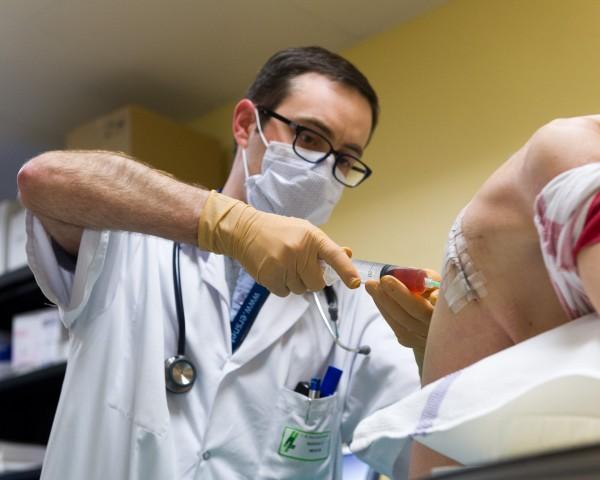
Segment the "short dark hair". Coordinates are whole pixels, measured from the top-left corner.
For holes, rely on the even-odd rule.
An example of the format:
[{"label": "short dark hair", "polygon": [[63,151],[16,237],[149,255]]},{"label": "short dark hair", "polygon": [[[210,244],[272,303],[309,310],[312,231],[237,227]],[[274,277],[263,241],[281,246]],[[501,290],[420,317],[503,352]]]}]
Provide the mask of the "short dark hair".
[{"label": "short dark hair", "polygon": [[258,104],[274,111],[284,99],[288,96],[291,79],[306,73],[317,73],[356,90],[368,101],[372,114],[371,134],[375,129],[379,114],[379,104],[377,95],[367,79],[353,64],[341,56],[321,47],[314,46],[283,49],[271,56],[261,69],[246,94],[247,98]]}]

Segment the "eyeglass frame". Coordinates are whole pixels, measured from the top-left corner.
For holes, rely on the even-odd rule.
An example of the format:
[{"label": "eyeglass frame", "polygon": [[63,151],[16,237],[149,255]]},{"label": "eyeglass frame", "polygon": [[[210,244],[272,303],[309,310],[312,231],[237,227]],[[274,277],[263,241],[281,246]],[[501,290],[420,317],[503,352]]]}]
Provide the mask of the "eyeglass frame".
[{"label": "eyeglass frame", "polygon": [[[332,167],[332,174],[336,181],[349,188],[355,188],[361,184],[373,173],[370,167],[357,157],[353,155],[337,151],[326,137],[322,134],[310,128],[300,124],[272,110],[261,105],[254,106],[258,112],[282,122],[294,130],[294,138],[292,143],[292,147],[297,156],[301,159],[309,163],[318,164],[325,160],[329,155],[334,154],[334,163]],[[329,151],[324,154],[322,158],[316,161],[312,161],[305,158],[296,150],[296,142],[299,136],[302,131],[307,131],[323,139],[329,147]],[[360,164],[365,170],[363,178],[359,182],[354,185],[349,185],[337,177],[336,172],[336,167],[343,157],[347,157]]]}]

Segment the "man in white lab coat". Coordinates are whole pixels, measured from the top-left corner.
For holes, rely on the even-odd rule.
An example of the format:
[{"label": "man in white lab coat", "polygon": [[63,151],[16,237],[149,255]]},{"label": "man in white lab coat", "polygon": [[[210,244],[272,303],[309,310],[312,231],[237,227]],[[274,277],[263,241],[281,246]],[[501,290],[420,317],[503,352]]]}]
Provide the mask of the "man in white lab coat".
[{"label": "man in white lab coat", "polygon": [[[328,333],[310,292],[324,287],[318,258],[332,263],[348,286],[356,286],[356,274],[339,248],[316,227],[326,221],[345,187],[359,186],[371,173],[361,157],[378,120],[378,99],[365,77],[346,60],[319,47],[287,49],[271,57],[233,113],[233,134],[238,147],[232,171],[220,195],[187,185],[118,154],[107,152],[49,152],[29,161],[18,176],[21,199],[29,211],[27,222],[29,263],[43,292],[59,307],[71,337],[68,367],[44,465],[44,479],[172,479],[341,478],[341,444],[350,442],[356,423],[375,410],[395,402],[418,388],[418,370],[410,348],[399,348],[396,337],[363,287],[352,291],[341,282],[335,284],[340,339],[351,347],[370,345],[369,356],[339,348]],[[398,282],[371,285],[370,291],[400,339],[411,346],[422,347],[432,307],[427,301],[412,295]],[[174,273],[175,259],[179,259],[182,309],[185,316],[185,356],[196,369],[196,380],[186,394],[166,391],[165,360],[180,352],[181,328],[177,313]],[[344,372],[334,393],[322,398],[311,399],[298,384],[324,375],[329,365]],[[388,475],[404,469],[400,453],[397,458],[388,458]],[[318,297],[325,307],[335,304],[319,291]],[[276,295],[254,283],[254,277]],[[173,241],[181,242],[179,254]]]}]

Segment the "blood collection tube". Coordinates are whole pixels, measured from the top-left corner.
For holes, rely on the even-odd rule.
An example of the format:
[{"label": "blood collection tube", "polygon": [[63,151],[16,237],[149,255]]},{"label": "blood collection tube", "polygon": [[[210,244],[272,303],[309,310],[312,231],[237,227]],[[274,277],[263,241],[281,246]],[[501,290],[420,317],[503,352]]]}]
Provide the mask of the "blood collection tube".
[{"label": "blood collection tube", "polygon": [[[393,265],[366,261],[362,260],[352,259],[353,264],[359,273],[360,278],[362,283],[372,279],[379,279],[383,276],[390,275],[394,277],[404,284],[411,292],[419,294],[423,293],[427,289],[440,287],[440,282],[429,277],[426,271],[418,268],[401,267]],[[324,272],[324,278],[327,285],[331,285],[335,280],[339,278],[334,269],[329,265],[322,261],[320,262]]]}]

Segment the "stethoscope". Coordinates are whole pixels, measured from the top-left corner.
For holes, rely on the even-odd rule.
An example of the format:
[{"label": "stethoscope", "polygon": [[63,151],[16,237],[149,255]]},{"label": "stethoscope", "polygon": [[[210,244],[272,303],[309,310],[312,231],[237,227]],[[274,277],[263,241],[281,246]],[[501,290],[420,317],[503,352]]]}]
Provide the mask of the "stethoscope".
[{"label": "stethoscope", "polygon": [[173,269],[173,276],[175,303],[178,322],[178,331],[177,354],[166,359],[165,362],[165,372],[166,386],[167,390],[173,393],[186,393],[191,389],[197,377],[197,372],[195,366],[185,355],[186,334],[185,329],[185,314],[184,310],[181,286],[180,263],[180,246],[179,242],[174,242],[172,259]]},{"label": "stethoscope", "polygon": [[[185,326],[185,314],[183,304],[180,268],[180,252],[181,248],[179,242],[174,242],[172,259],[175,302],[178,326],[177,354],[165,360],[165,371],[166,387],[169,392],[176,393],[186,393],[191,389],[197,377],[197,371],[194,365],[185,354],[186,335]],[[324,291],[328,306],[329,320],[326,315],[316,292],[312,292],[321,318],[328,331],[337,345],[344,350],[358,354],[369,355],[371,350],[369,346],[365,345],[353,348],[342,343],[339,339],[339,333],[337,325],[338,311],[337,296],[334,289],[330,286],[325,286]]]},{"label": "stethoscope", "polygon": [[353,348],[346,345],[340,341],[337,321],[338,315],[337,296],[332,286],[326,286],[323,290],[325,294],[328,305],[328,309],[330,320],[328,320],[326,316],[316,291],[312,292],[315,303],[319,311],[321,319],[337,346],[347,351],[364,355],[369,355],[371,350],[370,346],[364,345]]}]

